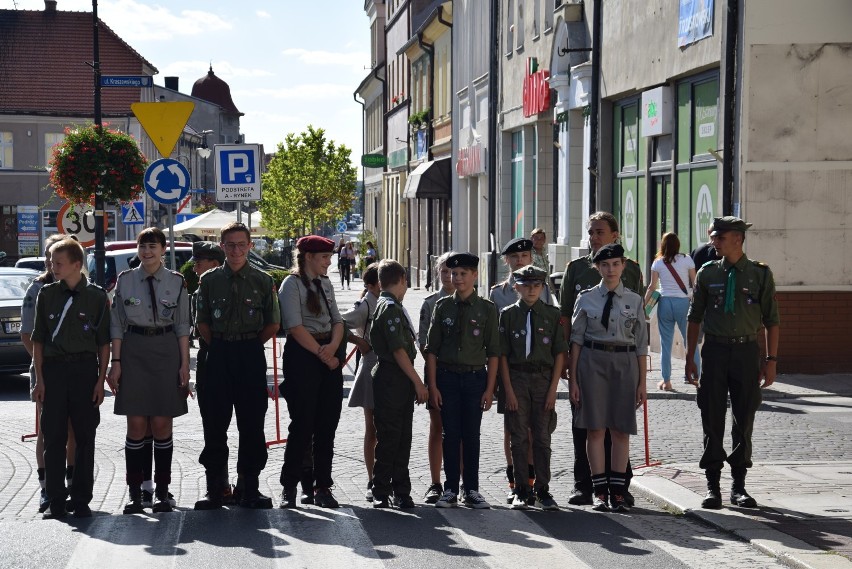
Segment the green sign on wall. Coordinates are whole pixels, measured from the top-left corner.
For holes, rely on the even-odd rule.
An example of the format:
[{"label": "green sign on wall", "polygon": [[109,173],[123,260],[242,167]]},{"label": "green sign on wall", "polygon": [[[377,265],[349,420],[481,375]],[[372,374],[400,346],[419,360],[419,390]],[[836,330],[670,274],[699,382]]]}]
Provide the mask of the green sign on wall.
[{"label": "green sign on wall", "polygon": [[363,167],[374,168],[379,168],[387,166],[387,157],[382,154],[367,154],[361,156],[361,164]]}]

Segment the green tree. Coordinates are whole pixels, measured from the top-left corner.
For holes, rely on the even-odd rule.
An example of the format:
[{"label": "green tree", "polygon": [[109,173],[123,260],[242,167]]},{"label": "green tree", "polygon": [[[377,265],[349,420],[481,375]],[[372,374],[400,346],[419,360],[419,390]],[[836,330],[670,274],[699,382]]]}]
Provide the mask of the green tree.
[{"label": "green tree", "polygon": [[286,136],[284,143],[280,143],[262,178],[263,196],[259,204],[264,226],[273,235],[280,236],[313,233],[319,223],[340,219],[351,208],[355,195],[356,178],[357,172],[350,162],[351,151],[345,146],[326,139],[325,130],[308,125],[307,130],[298,135],[291,133]]}]

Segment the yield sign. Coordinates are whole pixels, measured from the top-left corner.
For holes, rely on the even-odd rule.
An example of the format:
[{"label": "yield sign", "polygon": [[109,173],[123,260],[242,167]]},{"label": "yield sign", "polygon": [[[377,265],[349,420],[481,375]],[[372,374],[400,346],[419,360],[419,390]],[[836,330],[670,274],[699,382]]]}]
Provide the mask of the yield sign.
[{"label": "yield sign", "polygon": [[171,154],[194,108],[194,102],[160,102],[146,103],[138,102],[130,104],[132,111],[162,156],[167,157]]}]

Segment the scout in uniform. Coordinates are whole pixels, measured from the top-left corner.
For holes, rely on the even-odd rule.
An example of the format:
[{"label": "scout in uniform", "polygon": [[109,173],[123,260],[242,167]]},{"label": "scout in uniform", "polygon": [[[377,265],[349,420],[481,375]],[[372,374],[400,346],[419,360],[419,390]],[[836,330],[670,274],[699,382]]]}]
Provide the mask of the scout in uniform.
[{"label": "scout in uniform", "polygon": [[[428,504],[435,504],[443,493],[443,486],[441,482],[443,431],[440,411],[427,402],[426,406],[428,410],[430,422],[428,444],[428,456],[431,479],[431,483],[424,496],[424,502]],[[426,297],[420,309],[418,335],[417,340],[419,349],[424,359],[426,359],[425,349],[429,330],[435,306],[440,299],[452,295],[455,290],[451,276],[451,271],[446,264],[446,260],[456,252],[450,251],[444,253],[437,258],[435,264],[435,272],[438,276],[442,287]]]},{"label": "scout in uniform", "polygon": [[109,355],[110,306],[106,292],[96,285],[89,283],[82,273],[84,251],[77,241],[66,239],[52,246],[51,264],[56,281],[44,286],[37,297],[35,323],[32,335],[36,382],[33,394],[36,401],[42,404],[40,423],[45,438],[44,449],[46,486],[50,504],[44,516],[50,518],[60,518],[66,516],[65,462],[69,417],[76,437],[75,470],[70,490],[71,506],[76,517],[90,517],[94,470],[95,434],[100,419],[99,406],[103,402]]},{"label": "scout in uniform", "polygon": [[[577,409],[575,419],[578,428],[587,429],[587,450],[593,489],[593,509],[598,510],[628,511],[630,507],[625,495],[629,448],[629,436],[637,433],[635,410],[646,400],[646,358],[648,351],[648,336],[642,297],[625,286],[621,279],[625,266],[624,250],[619,244],[609,244],[600,248],[592,259],[602,278],[598,286],[582,291],[576,302],[572,320],[570,390],[571,401]],[[604,440],[608,429],[612,439],[611,452],[605,448]],[[605,454],[611,454],[611,467],[606,466]]]},{"label": "scout in uniform", "polygon": [[[618,222],[612,214],[607,212],[596,212],[589,217],[588,228],[590,254],[572,261],[567,266],[560,286],[560,307],[566,340],[572,336],[571,321],[577,297],[581,291],[598,285],[601,279],[600,273],[594,267],[593,256],[602,246],[617,242],[619,235]],[[572,433],[574,453],[574,486],[567,502],[573,505],[592,505],[592,483],[590,475],[590,467],[586,451],[586,430],[576,426],[576,422],[572,420]],[[626,258],[621,279],[625,287],[640,294],[644,294],[644,288],[641,269],[637,262]],[[629,491],[632,470],[628,461],[626,478],[625,495],[629,504],[633,505],[633,498]],[[606,460],[609,462],[611,439],[609,435],[605,436]],[[572,404],[572,418],[576,416],[576,410]],[[570,353],[565,366],[570,365]]]},{"label": "scout in uniform", "polygon": [[296,486],[302,479],[305,458],[307,453],[312,453],[315,482],[314,503],[323,508],[337,508],[339,504],[332,493],[332,465],[334,453],[334,440],[342,409],[343,357],[339,349],[344,339],[344,325],[335,300],[333,287],[327,275],[334,249],[333,241],[317,236],[306,236],[297,241],[297,270],[282,282],[279,293],[283,326],[288,334],[282,357],[282,370],[284,379],[281,389],[287,403],[290,416],[288,437],[280,479],[283,487],[280,508],[296,508]]},{"label": "scout in uniform", "polygon": [[413,365],[416,355],[415,332],[402,304],[407,288],[405,269],[397,261],[384,260],[379,263],[378,272],[379,281],[382,288],[370,332],[370,342],[378,358],[378,363],[373,369],[374,420],[377,438],[373,483],[373,507],[386,508],[390,506],[389,498],[393,492],[393,506],[400,508],[414,508],[414,503],[411,494],[411,484],[408,467],[412,441],[412,430],[414,403],[423,404],[428,398],[428,392]]},{"label": "scout in uniform", "polygon": [[[704,437],[704,450],[699,465],[705,470],[708,491],[702,503],[703,508],[718,509],[722,504],[720,485],[721,470],[726,460],[730,466],[733,481],[730,496],[731,503],[741,507],[757,507],[756,501],[745,490],[746,472],[752,465],[752,434],[755,414],[762,400],[760,388],[771,386],[775,379],[780,329],[780,320],[772,272],[766,264],[751,260],[744,254],[743,247],[746,232],[751,225],[736,217],[714,218],[710,239],[721,259],[707,263],[699,270],[693,298],[688,315],[686,380],[698,386],[697,401],[701,414]],[[726,454],[723,446],[728,396],[733,417],[731,454]],[[700,380],[694,358],[700,325],[703,320],[705,337],[701,355],[702,366]],[[757,336],[762,325],[765,329],[766,356],[761,363]]]},{"label": "scout in uniform", "polygon": [[168,489],[171,479],[173,448],[172,432],[173,418],[187,413],[186,397],[188,393],[190,313],[185,281],[181,273],[167,270],[162,262],[167,240],[159,228],[146,228],[137,235],[137,255],[142,263],[137,268],[122,272],[117,279],[111,320],[112,358],[109,380],[116,392],[115,414],[128,416],[125,448],[126,472],[130,501],[124,508],[124,514],[142,513],[142,487],[146,455],[143,440],[149,427],[153,436],[154,479],[156,500],[152,506],[153,512],[172,512]]},{"label": "scout in uniform", "polygon": [[500,351],[498,331],[498,316],[493,303],[478,296],[474,289],[479,258],[469,253],[457,253],[446,259],[456,289],[453,295],[437,302],[428,335],[426,367],[431,404],[441,412],[443,428],[443,457],[446,482],[443,494],[434,506],[446,508],[457,506],[460,480],[460,453],[463,453],[465,494],[463,498],[465,505],[479,509],[486,509],[491,507],[478,491],[479,483],[480,428],[483,411],[490,410],[498,368]]},{"label": "scout in uniform", "polygon": [[[547,272],[530,265],[513,272],[515,287],[521,298],[500,313],[501,358],[500,365],[505,401],[505,423],[511,434],[511,446],[515,462],[527,461],[530,448],[529,438],[532,433],[532,452],[534,460],[534,492],[537,505],[544,510],[558,510],[558,506],[549,491],[551,447],[551,435],[556,425],[555,401],[557,388],[568,346],[564,338],[558,309],[542,302],[540,298],[547,281]],[[532,494],[527,478],[516,472],[512,509],[526,509]]]},{"label": "scout in uniform", "polygon": [[195,509],[205,510],[222,508],[223,490],[228,481],[222,479],[228,463],[227,431],[234,411],[239,425],[239,445],[237,467],[241,506],[256,509],[272,508],[271,499],[259,492],[259,476],[267,461],[264,427],[265,416],[268,404],[267,367],[264,345],[280,328],[280,312],[272,278],[266,273],[251,266],[247,261],[252,242],[248,228],[240,223],[231,223],[221,229],[221,245],[227,255],[225,264],[203,274],[200,280],[197,301],[197,323],[201,337],[209,346],[203,383],[203,395],[199,400],[205,444],[199,460],[204,467],[207,481],[207,497],[195,503]]}]

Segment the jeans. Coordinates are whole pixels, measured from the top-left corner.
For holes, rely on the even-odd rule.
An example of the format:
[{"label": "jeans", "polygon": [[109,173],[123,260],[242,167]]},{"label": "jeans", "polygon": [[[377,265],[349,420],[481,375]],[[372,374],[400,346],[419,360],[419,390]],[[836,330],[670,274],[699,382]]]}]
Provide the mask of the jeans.
[{"label": "jeans", "polygon": [[671,378],[671,354],[675,324],[680,329],[684,346],[686,346],[687,315],[690,299],[664,296],[659,298],[657,314],[661,345],[661,368],[664,381],[669,382]]},{"label": "jeans", "polygon": [[436,382],[442,398],[441,415],[443,426],[443,456],[446,481],[445,488],[458,494],[460,477],[460,451],[463,452],[464,472],[464,484],[466,491],[478,490],[479,482],[480,430],[482,415],[481,399],[487,384],[487,374],[485,369],[473,372],[458,373],[438,368]]}]

